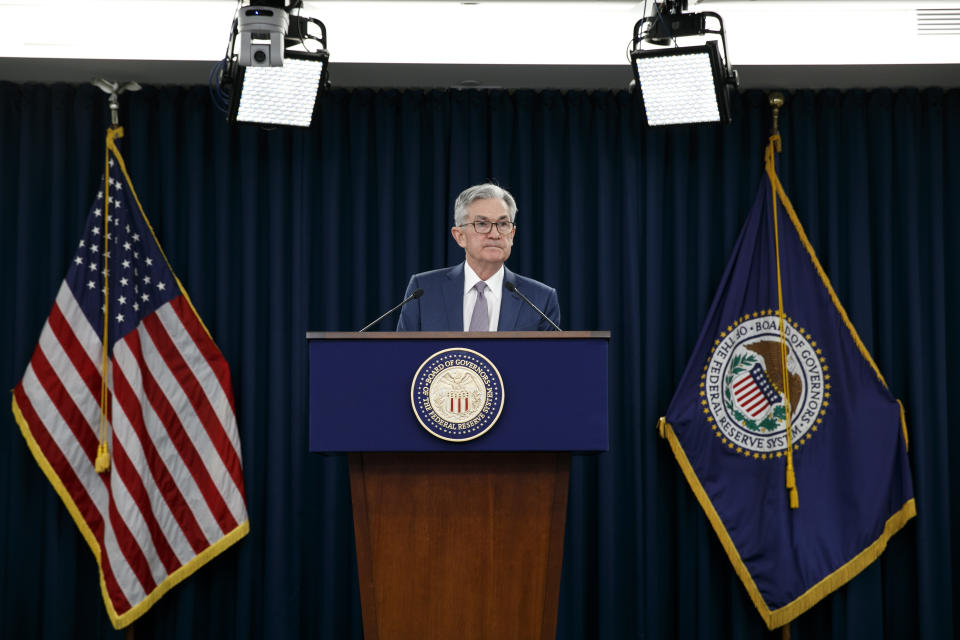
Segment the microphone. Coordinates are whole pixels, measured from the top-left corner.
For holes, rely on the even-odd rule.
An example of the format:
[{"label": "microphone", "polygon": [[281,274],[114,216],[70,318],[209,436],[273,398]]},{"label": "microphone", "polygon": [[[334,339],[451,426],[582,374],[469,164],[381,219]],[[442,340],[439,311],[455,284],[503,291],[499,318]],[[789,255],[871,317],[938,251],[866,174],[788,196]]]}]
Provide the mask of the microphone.
[{"label": "microphone", "polygon": [[507,290],[518,295],[523,301],[533,309],[553,327],[557,331],[562,331],[560,327],[555,323],[524,295],[517,288],[513,283],[506,280],[504,280],[503,285]]},{"label": "microphone", "polygon": [[364,332],[374,326],[386,317],[393,313],[412,300],[419,298],[424,294],[423,288],[418,288],[401,302],[383,314],[360,330],[358,332]]}]

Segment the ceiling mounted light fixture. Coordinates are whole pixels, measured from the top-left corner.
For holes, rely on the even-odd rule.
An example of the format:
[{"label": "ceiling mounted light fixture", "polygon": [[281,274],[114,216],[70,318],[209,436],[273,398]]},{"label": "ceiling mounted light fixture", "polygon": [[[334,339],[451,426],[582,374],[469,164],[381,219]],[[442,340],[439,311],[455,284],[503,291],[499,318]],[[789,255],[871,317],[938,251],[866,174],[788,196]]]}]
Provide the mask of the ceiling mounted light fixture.
[{"label": "ceiling mounted light fixture", "polygon": [[[739,85],[738,74],[730,67],[726,49],[722,18],[714,12],[682,13],[687,4],[686,0],[666,0],[655,4],[652,14],[640,19],[635,25],[630,57],[633,73],[643,101],[646,120],[650,126],[731,121],[729,91]],[[696,38],[700,41],[694,45],[681,47],[676,40],[680,38]]]},{"label": "ceiling mounted light fixture", "polygon": [[[311,125],[319,92],[329,86],[328,73],[329,56],[325,25],[319,20],[299,15],[303,0],[294,0],[287,6],[283,0],[260,0],[255,4],[240,6],[234,20],[225,58],[216,64],[211,75],[211,95],[216,105],[227,113],[228,121],[266,125],[285,125],[307,127]],[[297,15],[290,14],[296,8]]]}]

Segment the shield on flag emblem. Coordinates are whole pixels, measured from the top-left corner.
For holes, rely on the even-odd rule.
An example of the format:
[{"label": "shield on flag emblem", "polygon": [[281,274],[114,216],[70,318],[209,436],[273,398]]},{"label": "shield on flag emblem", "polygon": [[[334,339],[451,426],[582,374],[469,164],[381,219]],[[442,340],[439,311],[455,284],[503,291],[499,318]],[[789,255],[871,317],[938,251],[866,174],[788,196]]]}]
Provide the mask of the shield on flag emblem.
[{"label": "shield on flag emblem", "polygon": [[750,370],[742,373],[733,380],[732,387],[736,403],[745,413],[755,420],[765,415],[772,407],[780,401],[780,397],[770,382],[761,364],[756,363]]}]

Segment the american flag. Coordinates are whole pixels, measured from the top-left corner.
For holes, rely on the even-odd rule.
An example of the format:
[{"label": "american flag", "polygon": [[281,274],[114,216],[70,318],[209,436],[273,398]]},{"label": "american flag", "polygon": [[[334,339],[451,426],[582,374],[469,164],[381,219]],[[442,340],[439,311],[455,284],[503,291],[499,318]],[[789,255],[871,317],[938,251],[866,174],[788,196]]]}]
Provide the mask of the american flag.
[{"label": "american flag", "polygon": [[[120,629],[138,618],[163,594],[250,531],[245,502],[241,454],[228,365],[200,319],[166,259],[136,197],[115,140],[123,131],[113,128],[107,134],[107,171],[93,204],[80,242],[23,378],[13,391],[13,410],[31,452],[63,500],[99,563],[101,591],[113,626]],[[101,426],[104,315],[107,319],[106,429]],[[110,449],[109,469],[99,474],[94,466],[102,432]]]}]

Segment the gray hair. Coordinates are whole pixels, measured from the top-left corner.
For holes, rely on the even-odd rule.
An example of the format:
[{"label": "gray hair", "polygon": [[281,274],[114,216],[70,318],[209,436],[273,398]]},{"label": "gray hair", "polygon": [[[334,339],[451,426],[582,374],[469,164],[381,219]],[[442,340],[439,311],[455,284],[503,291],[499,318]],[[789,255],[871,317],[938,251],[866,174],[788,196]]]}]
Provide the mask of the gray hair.
[{"label": "gray hair", "polygon": [[454,204],[454,221],[457,226],[464,224],[467,216],[467,207],[475,201],[482,199],[501,199],[507,206],[510,221],[515,221],[517,206],[514,198],[508,191],[492,183],[486,183],[469,187],[460,193]]}]

